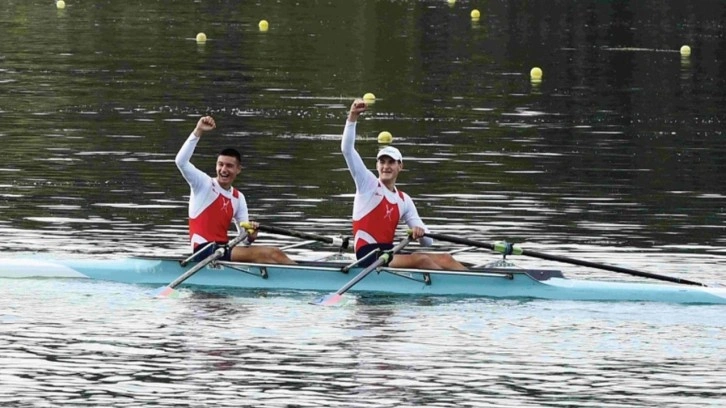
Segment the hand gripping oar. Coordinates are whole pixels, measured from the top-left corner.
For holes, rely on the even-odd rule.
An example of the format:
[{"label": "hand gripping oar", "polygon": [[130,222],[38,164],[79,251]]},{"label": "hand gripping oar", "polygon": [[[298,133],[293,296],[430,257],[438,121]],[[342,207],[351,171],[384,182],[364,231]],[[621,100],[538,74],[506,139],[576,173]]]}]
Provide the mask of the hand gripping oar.
[{"label": "hand gripping oar", "polygon": [[349,245],[349,237],[333,237],[325,236],[284,228],[268,225],[262,225],[261,223],[258,230],[275,234],[284,235],[305,239],[315,240],[338,246],[342,249],[347,249]]},{"label": "hand gripping oar", "polygon": [[[214,253],[205,258],[180,276],[168,285],[160,288],[155,291],[155,297],[167,297],[175,292],[175,288],[189,278],[209,264],[223,256],[225,252],[225,248],[221,247],[215,250]],[[248,234],[245,229],[240,229],[238,236],[227,244],[228,250],[230,250],[246,238]]]},{"label": "hand gripping oar", "polygon": [[411,236],[409,235],[389,251],[384,251],[371,265],[364,269],[357,275],[337,291],[333,293],[323,296],[310,303],[313,304],[328,306],[337,304],[341,299],[343,294],[377,268],[383,265],[387,265],[395,254],[404,248],[411,241]]},{"label": "hand gripping oar", "polygon": [[561,256],[548,254],[524,249],[518,246],[504,242],[486,243],[471,240],[447,235],[431,233],[426,233],[427,236],[442,241],[446,241],[459,244],[484,248],[507,255],[511,254],[516,255],[522,255],[577,265],[627,274],[642,277],[684,284],[699,286],[707,286],[705,284],[684,279],[634,270],[621,267],[603,264]]}]

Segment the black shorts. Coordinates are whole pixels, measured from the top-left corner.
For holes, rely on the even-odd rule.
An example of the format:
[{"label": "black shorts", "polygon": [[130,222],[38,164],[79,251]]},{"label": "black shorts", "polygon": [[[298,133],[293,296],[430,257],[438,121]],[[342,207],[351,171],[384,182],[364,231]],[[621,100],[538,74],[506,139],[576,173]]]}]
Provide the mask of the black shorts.
[{"label": "black shorts", "polygon": [[360,259],[379,248],[380,250],[376,255],[372,255],[366,259],[362,262],[358,264],[358,266],[367,267],[374,263],[377,258],[385,251],[393,249],[394,244],[367,244],[362,247],[356,251],[356,259]]},{"label": "black shorts", "polygon": [[[209,256],[213,254],[218,248],[224,248],[224,254],[216,260],[227,261],[231,261],[231,250],[224,244],[213,243],[210,247],[201,252],[200,252],[193,257],[190,262],[199,262],[205,259]],[[206,243],[195,246],[195,251],[205,247],[209,243]]]}]

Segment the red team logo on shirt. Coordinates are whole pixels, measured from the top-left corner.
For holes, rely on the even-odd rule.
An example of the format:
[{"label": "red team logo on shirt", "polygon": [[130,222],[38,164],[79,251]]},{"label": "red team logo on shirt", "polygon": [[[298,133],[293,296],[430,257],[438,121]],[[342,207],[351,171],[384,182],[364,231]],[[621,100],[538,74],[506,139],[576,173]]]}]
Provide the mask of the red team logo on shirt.
[{"label": "red team logo on shirt", "polygon": [[225,211],[225,213],[229,213],[230,211],[231,200],[227,199],[226,200],[223,196],[222,198],[222,211]]},{"label": "red team logo on shirt", "polygon": [[386,210],[385,217],[383,217],[387,220],[392,221],[392,216],[394,209],[394,207],[390,206],[387,203],[386,206]]}]

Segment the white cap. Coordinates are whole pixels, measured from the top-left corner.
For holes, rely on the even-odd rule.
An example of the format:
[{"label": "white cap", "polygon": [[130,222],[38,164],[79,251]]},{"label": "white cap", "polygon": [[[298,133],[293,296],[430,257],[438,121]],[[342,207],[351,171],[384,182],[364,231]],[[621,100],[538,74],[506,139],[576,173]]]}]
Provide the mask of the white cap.
[{"label": "white cap", "polygon": [[378,159],[383,156],[388,156],[397,161],[402,161],[402,155],[398,149],[394,147],[390,146],[386,146],[379,151],[377,155],[377,159]]}]

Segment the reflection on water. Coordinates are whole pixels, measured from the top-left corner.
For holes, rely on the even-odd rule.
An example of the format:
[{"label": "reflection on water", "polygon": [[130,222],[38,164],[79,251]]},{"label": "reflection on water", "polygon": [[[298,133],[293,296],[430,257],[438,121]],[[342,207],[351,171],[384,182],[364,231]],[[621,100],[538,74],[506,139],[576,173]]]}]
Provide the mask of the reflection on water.
[{"label": "reflection on water", "polygon": [[[185,239],[174,235],[183,228],[187,190],[172,162],[174,154],[200,114],[215,114],[220,131],[201,146],[194,162],[211,172],[214,154],[222,143],[234,145],[245,154],[245,170],[240,181],[257,218],[265,222],[306,223],[313,229],[349,232],[352,184],[339,153],[338,139],[350,99],[366,90],[380,96],[360,125],[359,149],[370,160],[376,150],[375,135],[388,129],[407,157],[401,187],[417,198],[422,216],[439,230],[465,225],[464,233],[519,241],[609,243],[638,247],[723,246],[724,153],[718,112],[720,65],[708,56],[721,46],[710,21],[723,13],[723,4],[705,2],[686,8],[669,6],[667,14],[653,15],[652,7],[622,3],[533,6],[493,1],[477,24],[459,24],[469,17],[465,5],[449,6],[435,2],[360,4],[346,13],[332,6],[306,4],[280,11],[275,7],[244,2],[234,9],[224,2],[172,8],[133,1],[107,8],[79,3],[57,13],[39,2],[10,6],[0,17],[13,22],[1,29],[11,41],[3,52],[0,79],[14,103],[2,106],[5,159],[0,170],[0,204],[9,227],[62,237],[73,230],[113,252],[125,252],[128,246],[179,248]],[[270,33],[257,33],[249,16],[259,14],[275,21]],[[544,67],[544,81],[534,89],[524,75],[532,64]],[[684,41],[693,41],[694,53],[684,67],[676,49]],[[205,26],[210,41],[200,47],[192,37]],[[32,245],[11,239],[9,247],[31,249]],[[370,24],[372,17],[389,19],[389,24]],[[34,30],[35,25],[51,20],[57,24]],[[201,19],[192,29],[193,15]]]},{"label": "reflection on water", "polygon": [[[425,220],[435,231],[489,242],[504,239],[540,251],[708,282],[724,282],[726,150],[722,141],[724,66],[722,24],[726,3],[708,0],[694,3],[493,1],[485,3],[362,1],[346,5],[302,0],[293,4],[242,1],[166,2],[133,0],[121,2],[68,2],[62,11],[44,0],[10,1],[0,12],[0,75],[3,160],[0,164],[0,248],[6,252],[44,251],[56,256],[108,257],[129,254],[185,254],[187,188],[172,160],[201,114],[213,114],[220,128],[201,143],[193,162],[211,172],[216,152],[228,144],[242,151],[245,169],[238,180],[256,220],[318,233],[349,236],[353,184],[338,149],[349,101],[369,91],[378,97],[359,124],[358,148],[372,168],[379,131],[388,130],[406,157],[400,188],[413,196]],[[189,293],[179,301],[149,301],[145,288],[71,281],[1,280],[0,289],[0,406],[238,406],[252,400],[256,406],[726,406],[722,308],[626,304],[429,299],[365,298],[343,309],[313,308],[306,301],[316,293]],[[613,273],[559,265],[567,275],[613,279]],[[497,258],[480,250],[457,253],[462,260],[479,263]],[[532,84],[527,74],[534,65],[543,68],[543,81]],[[542,266],[543,261],[519,257],[519,266]],[[268,33],[256,30],[261,18],[271,21]],[[677,50],[686,43],[694,50],[686,59]],[[283,237],[262,237],[263,243],[284,244]],[[209,36],[205,45],[193,41],[200,30]],[[469,13],[476,6],[482,19],[472,23]]]}]

